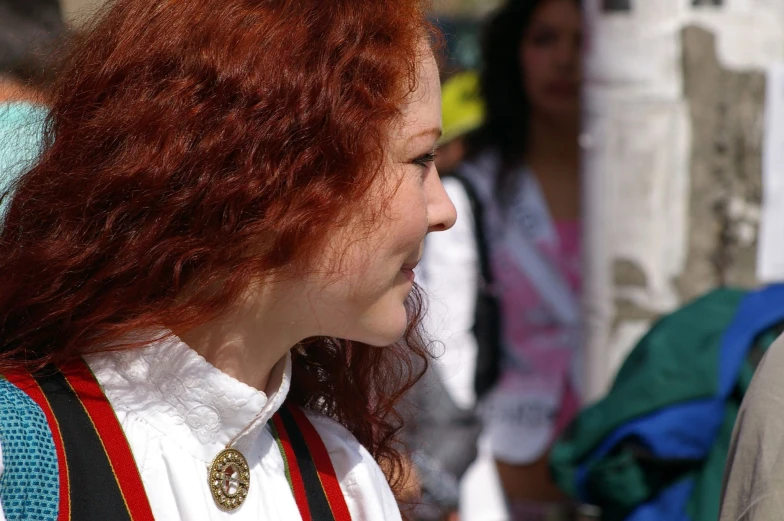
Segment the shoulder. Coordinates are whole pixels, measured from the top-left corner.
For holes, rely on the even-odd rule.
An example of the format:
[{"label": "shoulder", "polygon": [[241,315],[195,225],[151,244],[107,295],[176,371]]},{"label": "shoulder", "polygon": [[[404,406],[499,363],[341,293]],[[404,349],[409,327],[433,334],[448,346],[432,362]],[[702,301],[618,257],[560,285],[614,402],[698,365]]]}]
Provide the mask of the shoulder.
[{"label": "shoulder", "polygon": [[784,476],[780,471],[784,462],[784,385],[784,337],[780,337],[769,349],[757,370],[738,414],[726,468],[721,519],[725,521],[772,521],[780,518],[778,492],[784,488]]},{"label": "shoulder", "polygon": [[501,161],[499,153],[494,149],[486,149],[475,154],[465,160],[458,168],[456,174],[468,180],[481,197],[491,197],[497,177],[501,168]]},{"label": "shoulder", "polygon": [[41,150],[44,123],[48,111],[43,107],[27,103],[10,103],[8,104],[0,104],[0,184],[0,189],[5,190],[16,176],[35,161]]},{"label": "shoulder", "polygon": [[0,124],[6,124],[29,123],[41,124],[45,118],[48,112],[45,107],[31,103],[25,102],[8,102],[6,103],[0,103]]},{"label": "shoulder", "polygon": [[48,111],[43,107],[27,103],[6,103],[0,105],[0,135],[3,145],[0,149],[0,154],[9,155],[13,152],[27,156],[38,151],[45,121]]},{"label": "shoulder", "polygon": [[34,497],[36,507],[45,516],[56,515],[58,500],[58,466],[56,450],[51,430],[44,412],[28,394],[4,377],[0,377],[0,473],[3,477],[0,481],[0,500],[2,504],[1,519],[4,512],[10,516],[16,516],[26,511]]},{"label": "shoulder", "polygon": [[501,166],[501,155],[497,149],[490,147],[475,152],[468,156],[461,164],[458,170],[466,175],[471,175],[492,176],[496,175]]},{"label": "shoulder", "polygon": [[[777,415],[773,417],[768,417],[769,413],[775,411],[784,411],[784,363],[784,336],[777,339],[767,352],[757,369],[744,399],[739,419],[739,423],[743,420],[776,420],[776,429],[781,431],[782,439],[784,439],[784,415]],[[769,423],[754,423],[755,427],[769,429]]]},{"label": "shoulder", "polygon": [[401,520],[398,506],[391,489],[382,470],[370,454],[346,428],[333,420],[322,415],[306,411],[306,415],[318,432],[327,449],[353,519],[396,521]]}]

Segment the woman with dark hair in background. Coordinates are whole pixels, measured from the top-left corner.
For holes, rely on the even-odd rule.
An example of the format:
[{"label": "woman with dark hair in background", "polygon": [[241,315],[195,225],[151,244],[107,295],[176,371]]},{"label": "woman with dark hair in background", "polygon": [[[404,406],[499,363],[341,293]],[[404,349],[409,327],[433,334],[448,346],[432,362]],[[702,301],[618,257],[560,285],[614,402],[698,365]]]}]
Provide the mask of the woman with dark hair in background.
[{"label": "woman with dark hair in background", "polygon": [[[565,499],[550,478],[546,456],[555,437],[578,410],[578,373],[580,265],[580,193],[578,137],[580,113],[582,19],[578,0],[511,0],[491,17],[484,31],[481,85],[486,105],[485,123],[469,139],[469,157],[454,177],[443,182],[460,215],[455,227],[445,234],[428,238],[423,273],[431,300],[430,324],[433,334],[446,344],[443,366],[448,384],[467,406],[477,398],[500,480],[515,519],[541,519],[551,505]],[[488,299],[498,302],[495,339],[487,327]]]},{"label": "woman with dark hair in background", "polygon": [[400,520],[393,490],[400,492],[402,462],[395,439],[400,424],[395,402],[415,381],[427,355],[419,331],[419,300],[413,276],[427,233],[449,229],[456,216],[432,162],[441,124],[438,71],[428,42],[424,8],[418,0],[384,1],[114,0],[77,37],[53,86],[42,155],[16,182],[0,235],[0,416],[0,501],[6,519],[151,520],[281,519]]}]

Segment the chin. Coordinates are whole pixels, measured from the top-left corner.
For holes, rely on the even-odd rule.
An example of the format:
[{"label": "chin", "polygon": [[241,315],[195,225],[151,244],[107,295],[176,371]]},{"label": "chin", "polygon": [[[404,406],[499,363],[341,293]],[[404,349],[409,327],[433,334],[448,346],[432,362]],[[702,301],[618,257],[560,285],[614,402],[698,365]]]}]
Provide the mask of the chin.
[{"label": "chin", "polygon": [[404,335],[406,328],[405,326],[392,331],[380,331],[368,336],[362,342],[371,346],[378,347],[383,347],[391,345],[399,341]]},{"label": "chin", "polygon": [[399,311],[393,311],[372,321],[361,335],[357,335],[357,341],[376,347],[384,347],[398,342],[404,335],[408,326],[408,318],[404,308]]}]

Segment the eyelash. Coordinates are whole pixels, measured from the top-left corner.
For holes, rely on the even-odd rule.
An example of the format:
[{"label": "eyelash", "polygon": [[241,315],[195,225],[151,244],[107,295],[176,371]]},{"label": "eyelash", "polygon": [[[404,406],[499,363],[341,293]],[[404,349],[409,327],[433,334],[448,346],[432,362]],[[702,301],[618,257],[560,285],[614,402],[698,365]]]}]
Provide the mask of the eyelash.
[{"label": "eyelash", "polygon": [[428,153],[421,156],[413,160],[412,163],[418,165],[422,167],[427,167],[430,163],[434,162],[437,156],[436,152]]}]

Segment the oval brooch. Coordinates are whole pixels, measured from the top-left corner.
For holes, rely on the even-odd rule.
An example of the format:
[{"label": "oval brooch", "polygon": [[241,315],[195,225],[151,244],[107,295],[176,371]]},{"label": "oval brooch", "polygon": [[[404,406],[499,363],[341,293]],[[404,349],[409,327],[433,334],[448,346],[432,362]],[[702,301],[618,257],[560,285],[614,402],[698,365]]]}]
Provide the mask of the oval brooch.
[{"label": "oval brooch", "polygon": [[219,508],[224,511],[232,511],[241,506],[244,502],[248,494],[250,478],[249,469],[246,458],[236,449],[223,449],[213,461],[209,473],[209,485],[214,500]]}]

